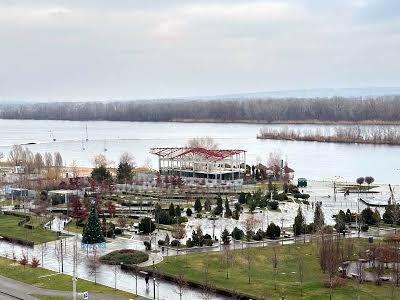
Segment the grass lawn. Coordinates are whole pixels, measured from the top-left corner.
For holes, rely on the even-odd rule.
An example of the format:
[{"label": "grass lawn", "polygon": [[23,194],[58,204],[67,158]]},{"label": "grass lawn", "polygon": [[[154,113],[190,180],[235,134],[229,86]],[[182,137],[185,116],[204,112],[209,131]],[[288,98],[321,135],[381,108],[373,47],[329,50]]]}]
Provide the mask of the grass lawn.
[{"label": "grass lawn", "polygon": [[31,294],[31,296],[32,296],[39,299],[44,300],[63,300],[70,299],[66,297],[52,296],[41,295],[35,294]]},{"label": "grass lawn", "polygon": [[83,227],[76,226],[76,223],[74,219],[73,221],[69,222],[65,227],[64,229],[65,231],[69,231],[75,233],[82,234],[83,232]]},{"label": "grass lawn", "polygon": [[[40,288],[64,291],[72,291],[72,277],[64,274],[60,274],[52,271],[41,268],[32,268],[29,266],[24,267],[18,264],[13,265],[11,260],[1,257],[0,258],[0,275],[20,281]],[[118,290],[114,291],[114,289],[103,285],[84,280],[78,279],[77,284],[77,291],[80,292],[88,291],[94,293],[101,293],[111,295],[117,295],[129,298],[135,297],[134,295],[124,291]],[[55,274],[54,276],[40,277],[42,276],[51,275]],[[53,299],[54,298],[43,298],[44,299]]]},{"label": "grass lawn", "polygon": [[[217,287],[243,293],[256,297],[262,297],[266,295],[268,299],[279,299],[283,291],[287,299],[301,299],[300,292],[300,282],[298,274],[299,268],[299,257],[304,257],[304,272],[303,299],[329,299],[329,290],[323,286],[323,281],[328,276],[322,273],[319,265],[317,245],[314,243],[293,245],[277,246],[278,254],[278,273],[276,281],[277,289],[274,289],[274,285],[272,261],[273,252],[272,247],[237,250],[233,254],[235,261],[229,272],[229,279],[226,279],[226,270],[222,253],[206,253],[168,257],[157,266],[158,271],[171,275],[183,274],[189,280],[202,283],[204,279],[204,267],[208,262],[209,274],[209,280]],[[391,286],[387,284],[379,287],[372,283],[365,283],[361,285],[360,299],[390,299],[391,291]],[[349,279],[343,287],[333,289],[333,299],[357,299],[357,283]],[[250,273],[251,279],[251,284],[248,283],[248,271],[246,258],[247,251],[250,251],[252,260]],[[357,247],[367,243],[363,240],[358,242]],[[396,288],[395,295],[400,296],[400,288]]]},{"label": "grass lawn", "polygon": [[18,222],[20,222],[21,218],[13,216],[5,215],[0,215],[0,236],[2,235],[15,237],[20,239],[33,241],[35,244],[39,244],[55,240],[57,239],[57,233],[52,231],[47,230],[39,226],[39,227],[32,229],[25,228],[22,226],[18,226]]}]

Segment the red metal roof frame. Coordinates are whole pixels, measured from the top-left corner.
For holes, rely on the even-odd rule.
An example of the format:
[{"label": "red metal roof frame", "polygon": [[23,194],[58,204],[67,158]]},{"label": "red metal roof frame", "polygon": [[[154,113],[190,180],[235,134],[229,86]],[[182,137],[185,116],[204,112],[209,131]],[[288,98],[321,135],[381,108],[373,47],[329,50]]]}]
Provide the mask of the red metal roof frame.
[{"label": "red metal roof frame", "polygon": [[171,157],[171,159],[191,153],[201,155],[207,158],[214,158],[214,160],[221,160],[229,156],[246,152],[245,150],[240,150],[236,149],[232,150],[211,150],[199,147],[184,147],[178,148],[151,148],[150,151],[153,154],[164,157],[172,154],[179,151],[184,151]]}]

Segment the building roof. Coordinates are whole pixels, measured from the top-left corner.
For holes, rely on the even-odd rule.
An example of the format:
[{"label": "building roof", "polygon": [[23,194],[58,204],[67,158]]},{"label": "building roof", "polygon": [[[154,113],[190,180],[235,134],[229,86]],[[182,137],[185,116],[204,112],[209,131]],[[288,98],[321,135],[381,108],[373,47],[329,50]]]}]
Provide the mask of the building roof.
[{"label": "building roof", "polygon": [[150,151],[152,154],[171,159],[178,157],[194,154],[200,155],[208,159],[216,160],[221,160],[232,155],[238,154],[246,152],[245,150],[233,149],[235,150],[227,150],[207,149],[199,147],[177,147],[173,148],[151,148]]}]

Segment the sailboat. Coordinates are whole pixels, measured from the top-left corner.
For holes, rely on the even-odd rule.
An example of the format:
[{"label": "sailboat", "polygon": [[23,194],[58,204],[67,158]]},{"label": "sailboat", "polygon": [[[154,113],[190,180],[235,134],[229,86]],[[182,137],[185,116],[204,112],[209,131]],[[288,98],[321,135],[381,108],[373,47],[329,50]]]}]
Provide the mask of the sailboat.
[{"label": "sailboat", "polygon": [[86,142],[90,141],[89,140],[88,136],[88,132],[87,123],[86,125],[86,129],[85,127],[86,131]]}]

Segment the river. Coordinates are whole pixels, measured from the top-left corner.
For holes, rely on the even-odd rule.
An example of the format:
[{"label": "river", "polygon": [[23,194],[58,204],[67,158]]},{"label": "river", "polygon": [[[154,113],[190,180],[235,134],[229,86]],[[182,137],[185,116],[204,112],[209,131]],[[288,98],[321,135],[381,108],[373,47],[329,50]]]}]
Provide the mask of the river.
[{"label": "river", "polygon": [[[0,120],[0,150],[6,157],[11,145],[18,144],[36,143],[28,146],[34,152],[51,152],[60,151],[67,165],[75,161],[78,166],[91,166],[94,156],[99,153],[104,153],[114,166],[123,152],[132,152],[139,166],[145,164],[157,168],[157,158],[149,154],[149,147],[175,147],[184,146],[190,138],[201,136],[212,136],[218,143],[220,148],[232,148],[247,150],[247,163],[266,162],[268,154],[273,151],[280,151],[283,157],[295,171],[295,177],[304,177],[316,180],[328,180],[335,176],[342,176],[343,180],[352,181],[361,176],[375,176],[376,182],[400,184],[400,146],[343,144],[293,141],[263,140],[256,139],[257,132],[265,125],[255,124],[207,123],[138,122],[120,122],[100,121],[90,122],[68,121],[26,120]],[[331,125],[277,125],[269,125],[276,128],[285,127],[302,130],[314,130],[318,128],[324,131],[328,132],[332,129]],[[88,130],[88,142],[86,142],[86,125]]]}]

